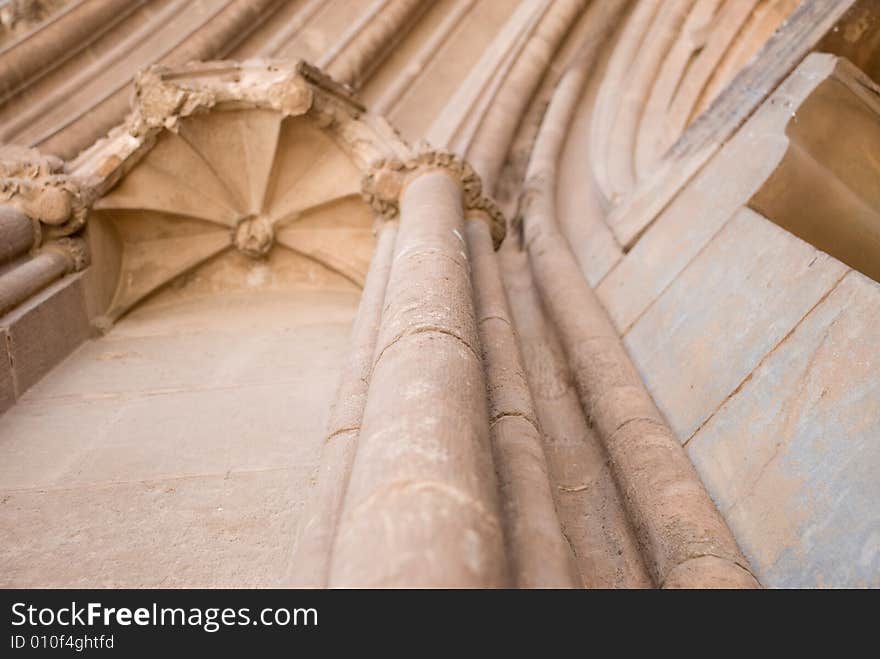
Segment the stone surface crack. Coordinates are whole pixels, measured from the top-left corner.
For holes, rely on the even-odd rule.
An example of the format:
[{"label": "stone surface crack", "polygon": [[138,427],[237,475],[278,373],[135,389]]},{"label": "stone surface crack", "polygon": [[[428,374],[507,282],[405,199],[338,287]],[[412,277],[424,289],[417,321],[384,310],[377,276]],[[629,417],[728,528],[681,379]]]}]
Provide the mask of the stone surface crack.
[{"label": "stone surface crack", "polygon": [[478,363],[482,363],[482,356],[478,355],[475,349],[469,345],[467,341],[452,331],[436,326],[426,325],[406,330],[391,340],[380,352],[373,363],[373,371],[375,369],[388,349],[403,339],[408,337],[426,333],[433,333],[442,334],[453,338],[467,348],[468,351],[477,359]]}]

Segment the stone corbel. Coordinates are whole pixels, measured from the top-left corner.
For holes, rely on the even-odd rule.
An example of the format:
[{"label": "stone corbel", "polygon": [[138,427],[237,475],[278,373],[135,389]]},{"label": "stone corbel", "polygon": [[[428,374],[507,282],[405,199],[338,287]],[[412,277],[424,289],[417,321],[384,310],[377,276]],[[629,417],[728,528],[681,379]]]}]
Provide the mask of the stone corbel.
[{"label": "stone corbel", "polygon": [[400,196],[409,181],[420,173],[434,169],[442,169],[461,184],[463,203],[465,210],[480,213],[489,225],[495,249],[499,248],[506,234],[506,218],[496,202],[484,194],[481,180],[470,164],[455,154],[438,150],[424,150],[406,160],[384,159],[377,160],[362,180],[362,196],[379,217],[385,220],[393,220],[398,216]]}]

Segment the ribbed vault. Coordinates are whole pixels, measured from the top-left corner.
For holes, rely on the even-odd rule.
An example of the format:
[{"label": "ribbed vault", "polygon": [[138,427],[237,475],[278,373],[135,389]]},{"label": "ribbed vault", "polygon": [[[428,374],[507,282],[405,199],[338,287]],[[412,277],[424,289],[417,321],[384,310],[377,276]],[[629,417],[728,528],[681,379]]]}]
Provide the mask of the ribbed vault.
[{"label": "ribbed vault", "polygon": [[[278,69],[272,64],[247,64],[248,79],[243,86],[236,81],[242,68],[208,64],[183,71],[163,71],[158,75],[147,75],[140,82],[139,104],[129,121],[129,129],[98,146],[99,154],[83,154],[83,169],[117,163],[118,181],[94,204],[90,219],[97,262],[111,284],[105,291],[106,320],[112,322],[150,294],[207,263],[229,260],[233,270],[243,256],[271,263],[303,259],[315,263],[361,287],[374,245],[371,209],[361,198],[361,179],[374,155],[393,154],[402,147],[389,132],[383,136],[356,118],[359,110],[327,97],[325,112],[317,111],[313,95],[325,93],[288,67],[285,82],[304,98],[300,107],[272,107],[279,97]],[[140,136],[142,147],[130,149],[131,134],[143,129],[144,123],[161,126]],[[287,267],[284,276],[290,279],[309,276],[303,268]],[[247,286],[246,277],[226,277],[227,286]],[[120,147],[130,150],[127,158],[113,158]],[[152,115],[170,97],[174,99],[156,117]]]}]

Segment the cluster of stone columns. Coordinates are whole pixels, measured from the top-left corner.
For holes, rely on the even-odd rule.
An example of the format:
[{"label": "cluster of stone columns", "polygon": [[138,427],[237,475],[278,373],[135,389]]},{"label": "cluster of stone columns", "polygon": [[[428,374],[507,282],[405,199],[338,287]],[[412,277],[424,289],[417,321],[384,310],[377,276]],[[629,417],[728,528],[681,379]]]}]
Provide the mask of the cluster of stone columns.
[{"label": "cluster of stone columns", "polygon": [[522,207],[525,243],[537,288],[562,341],[584,412],[601,439],[610,458],[613,473],[640,545],[645,562],[657,586],[693,588],[753,588],[759,586],[727,525],[704,488],[698,474],[642,382],[608,316],[582,274],[555,218],[556,164],[579,96],[590,67],[587,59],[575,63],[562,80],[547,111],[529,162]]},{"label": "cluster of stone columns", "polygon": [[[318,476],[306,509],[291,565],[291,585],[322,587],[583,587],[584,581],[557,514],[543,440],[494,250],[503,238],[504,218],[482,194],[482,183],[470,166],[451,154],[431,152],[406,163],[379,163],[365,182],[365,195],[384,220],[353,333],[352,352],[332,417]],[[660,587],[753,587],[757,584],[733,538],[633,368],[617,334],[579,270],[564,238],[555,227],[555,164],[587,71],[584,63],[565,76],[548,111],[533,152],[524,204],[527,245],[536,283],[565,349],[585,414],[600,435],[653,581]],[[583,3],[571,0],[537,14],[536,30],[482,121],[460,148],[479,165],[491,190],[508,150],[519,115]],[[452,106],[442,127],[461,126],[470,119]]]},{"label": "cluster of stone columns", "polygon": [[[421,162],[391,169],[406,172],[403,185],[387,172],[372,177],[373,206],[400,219],[392,250],[389,228],[383,229],[355,332],[354,362],[365,363],[360,323],[372,322],[375,329],[370,369],[361,368],[361,398],[343,383],[338,409],[350,405],[349,421],[331,430],[326,451],[335,468],[324,461],[315,494],[325,500],[311,504],[294,562],[298,571],[319,577],[295,580],[301,585],[332,586],[582,587],[584,581],[559,523],[541,434],[493,248],[493,214],[473,203],[475,174],[465,175],[456,158],[422,158]],[[618,335],[582,275],[555,222],[555,165],[588,69],[584,59],[564,77],[542,124],[528,171],[524,209],[527,248],[537,286],[565,349],[585,414],[601,438],[654,584],[667,587],[753,587],[758,585],[734,539],[631,364]],[[493,183],[513,131],[478,131],[468,149]],[[502,89],[507,93],[532,90],[554,47],[533,50]],[[555,45],[564,33],[554,22],[558,14],[581,8],[574,2],[555,7],[545,19]],[[383,296],[371,292],[388,276]],[[316,537],[322,549],[306,556]],[[317,494],[329,483],[333,496]],[[509,122],[489,121],[496,128]],[[346,447],[334,446],[345,436]]]},{"label": "cluster of stone columns", "polygon": [[[282,0],[231,0],[224,5],[213,3],[208,10],[213,12],[209,20],[169,51],[162,54],[154,63],[169,64],[224,57],[253,30],[259,26],[282,5]],[[45,153],[51,153],[67,159],[72,159],[123,121],[129,109],[132,91],[128,85],[113,91],[74,121],[40,137],[32,144]],[[17,68],[24,68],[28,57],[36,57],[41,62],[47,61],[38,49],[33,53],[12,51],[11,55],[23,61],[12,65]],[[88,17],[97,30],[101,28],[100,21],[105,21],[106,8],[100,15],[96,11]],[[98,6],[111,3],[99,2],[82,4]],[[115,1],[114,5],[125,4]]]},{"label": "cluster of stone columns", "polygon": [[508,542],[509,558],[515,583],[519,587],[542,587],[571,588],[584,586],[571,547],[563,534],[555,505],[543,440],[524,368],[519,344],[513,325],[499,268],[486,222],[477,211],[471,213],[466,225],[475,294],[476,310],[488,389],[490,433],[502,502],[502,514]]},{"label": "cluster of stone columns", "polygon": [[12,48],[6,48],[0,55],[0,101],[4,101],[47,69],[89,43],[138,8],[145,0],[104,0],[100,2],[86,2],[78,3],[52,21],[28,35]]},{"label": "cluster of stone columns", "polygon": [[85,242],[80,238],[62,238],[50,242],[34,250],[38,237],[35,222],[18,208],[11,205],[2,205],[0,209],[0,315],[5,314],[51,283],[67,274],[83,269],[88,263]]},{"label": "cluster of stone columns", "polygon": [[556,515],[543,448],[495,256],[500,218],[487,199],[480,197],[479,181],[467,165],[447,154],[431,154],[379,174],[372,186],[386,215],[352,335],[352,348],[331,420],[317,480],[307,505],[290,570],[290,585],[323,586],[438,587],[577,586],[583,585]]},{"label": "cluster of stone columns", "polygon": [[303,587],[322,587],[327,585],[330,558],[337,525],[353,462],[369,385],[374,353],[397,232],[397,221],[388,221],[380,225],[376,248],[365,282],[359,307],[352,330],[349,350],[330,417],[314,486],[310,489],[303,516],[288,577],[291,584]]}]

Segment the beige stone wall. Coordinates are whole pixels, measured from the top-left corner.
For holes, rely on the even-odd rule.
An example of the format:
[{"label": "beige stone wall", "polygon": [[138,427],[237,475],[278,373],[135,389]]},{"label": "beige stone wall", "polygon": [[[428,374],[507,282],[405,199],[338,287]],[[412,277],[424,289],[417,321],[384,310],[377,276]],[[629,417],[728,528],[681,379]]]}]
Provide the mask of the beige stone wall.
[{"label": "beige stone wall", "polygon": [[430,585],[615,587],[746,586],[854,586],[880,586],[877,468],[880,390],[877,142],[880,17],[872,0],[723,0],[81,0],[39,20],[0,52],[0,141],[0,237],[0,535],[0,584],[106,586]]},{"label": "beige stone wall", "polygon": [[278,586],[286,570],[290,544],[320,451],[326,417],[345,353],[350,325],[357,306],[358,290],[344,284],[338,288],[257,288],[219,295],[187,285],[155,298],[115,325],[104,337],[85,343],[26,393],[0,423],[4,459],[0,468],[0,527],[6,530],[0,549],[0,582],[5,587],[247,587]]}]

